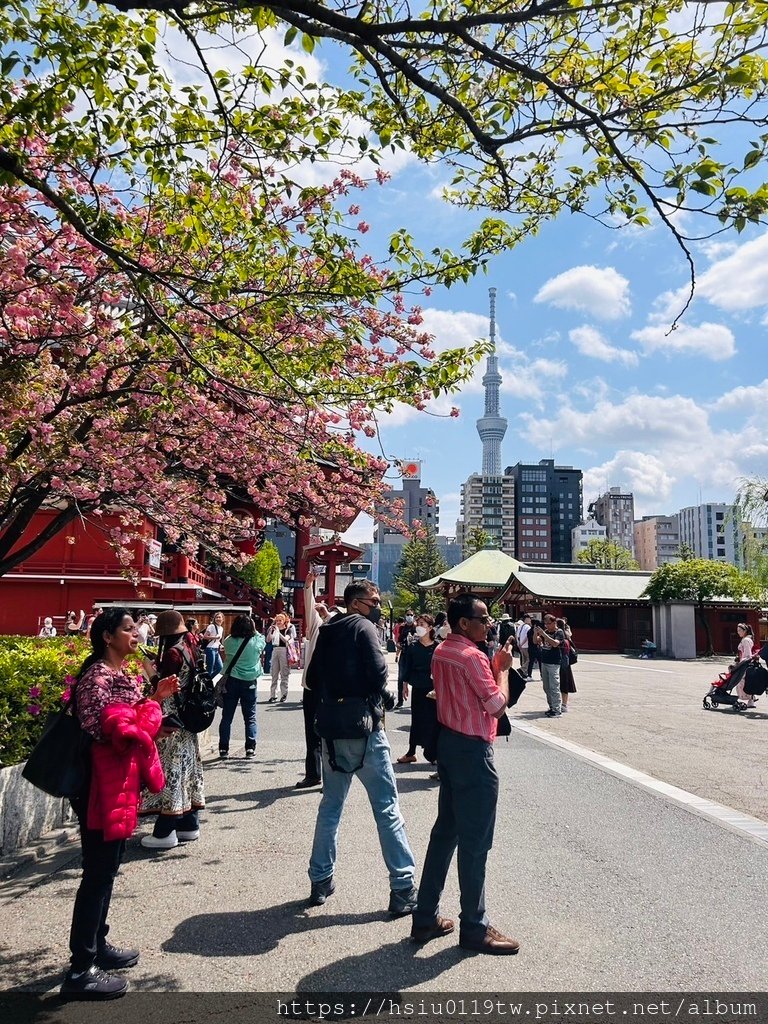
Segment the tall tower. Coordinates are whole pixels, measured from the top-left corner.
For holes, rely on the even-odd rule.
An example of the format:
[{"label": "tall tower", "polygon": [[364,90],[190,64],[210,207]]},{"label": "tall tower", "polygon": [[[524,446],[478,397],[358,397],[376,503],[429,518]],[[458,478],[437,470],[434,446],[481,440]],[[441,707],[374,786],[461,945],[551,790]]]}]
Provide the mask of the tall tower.
[{"label": "tall tower", "polygon": [[491,351],[487,359],[486,371],[482,379],[485,392],[485,407],[484,416],[478,419],[476,426],[483,445],[482,477],[502,477],[501,443],[507,430],[507,420],[499,414],[499,390],[502,378],[498,370],[498,363],[496,355],[496,287],[489,290],[490,302],[490,333]]}]

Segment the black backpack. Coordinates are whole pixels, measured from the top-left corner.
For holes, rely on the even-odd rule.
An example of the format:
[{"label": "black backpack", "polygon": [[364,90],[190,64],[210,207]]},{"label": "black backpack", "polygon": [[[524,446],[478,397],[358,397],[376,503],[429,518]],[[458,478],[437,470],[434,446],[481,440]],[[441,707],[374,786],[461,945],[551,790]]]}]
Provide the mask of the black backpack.
[{"label": "black backpack", "polygon": [[202,648],[195,662],[185,645],[182,650],[183,664],[179,673],[180,691],[175,697],[177,708],[177,715],[188,732],[200,733],[209,728],[213,721],[216,709],[215,685],[211,676],[205,667],[204,654]]}]

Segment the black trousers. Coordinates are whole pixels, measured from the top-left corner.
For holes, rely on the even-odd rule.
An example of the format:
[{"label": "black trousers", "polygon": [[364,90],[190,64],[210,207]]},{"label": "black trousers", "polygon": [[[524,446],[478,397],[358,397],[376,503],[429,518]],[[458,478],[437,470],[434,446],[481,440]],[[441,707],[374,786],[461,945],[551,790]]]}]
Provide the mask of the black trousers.
[{"label": "black trousers", "polygon": [[125,849],[125,840],[106,841],[101,830],[87,829],[87,811],[88,799],[86,795],[71,802],[79,821],[82,852],[82,876],[74,904],[70,936],[71,968],[75,973],[85,971],[93,964],[98,950],[104,946],[109,928],[107,921],[113,886]]},{"label": "black trousers", "polygon": [[306,752],[305,763],[305,775],[306,779],[320,780],[322,768],[321,741],[314,728],[314,721],[317,701],[316,692],[305,688],[302,692],[302,705],[304,724]]}]

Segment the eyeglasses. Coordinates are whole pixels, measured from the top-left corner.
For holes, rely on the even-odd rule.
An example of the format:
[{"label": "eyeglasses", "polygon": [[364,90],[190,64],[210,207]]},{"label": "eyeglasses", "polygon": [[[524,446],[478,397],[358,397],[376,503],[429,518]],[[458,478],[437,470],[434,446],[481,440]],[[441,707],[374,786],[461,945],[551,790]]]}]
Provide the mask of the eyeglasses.
[{"label": "eyeglasses", "polygon": [[374,606],[381,606],[381,599],[367,599],[359,598],[358,601]]},{"label": "eyeglasses", "polygon": [[480,616],[467,616],[468,619],[473,620],[481,621],[487,624],[492,620],[492,617],[488,614]]}]

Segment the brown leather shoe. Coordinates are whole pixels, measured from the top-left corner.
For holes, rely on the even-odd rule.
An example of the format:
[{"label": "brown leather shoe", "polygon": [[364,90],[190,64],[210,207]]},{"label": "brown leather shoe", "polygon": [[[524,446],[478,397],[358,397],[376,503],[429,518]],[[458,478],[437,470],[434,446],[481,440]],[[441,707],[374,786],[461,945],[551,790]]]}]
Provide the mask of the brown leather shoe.
[{"label": "brown leather shoe", "polygon": [[455,926],[453,920],[438,916],[433,924],[428,926],[420,927],[413,925],[411,931],[411,940],[416,943],[424,943],[433,939],[445,936],[453,932]]},{"label": "brown leather shoe", "polygon": [[520,943],[516,940],[504,935],[491,926],[487,926],[485,937],[478,940],[472,940],[460,938],[459,943],[460,947],[466,950],[483,953],[499,955],[514,955],[519,951]]}]

